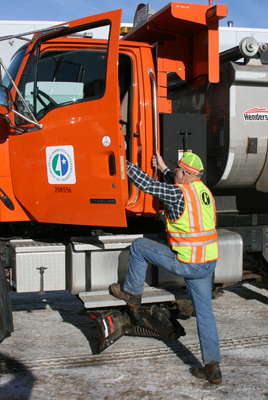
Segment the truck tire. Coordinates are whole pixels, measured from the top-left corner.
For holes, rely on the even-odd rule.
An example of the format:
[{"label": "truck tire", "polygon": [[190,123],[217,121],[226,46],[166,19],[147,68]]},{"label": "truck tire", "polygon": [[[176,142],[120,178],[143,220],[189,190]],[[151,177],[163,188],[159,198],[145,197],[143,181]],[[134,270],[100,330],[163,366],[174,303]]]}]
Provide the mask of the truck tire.
[{"label": "truck tire", "polygon": [[8,284],[6,277],[5,271],[2,265],[1,260],[0,262],[0,342],[8,335],[14,330],[13,327],[13,322],[11,304],[9,293],[9,289]]}]

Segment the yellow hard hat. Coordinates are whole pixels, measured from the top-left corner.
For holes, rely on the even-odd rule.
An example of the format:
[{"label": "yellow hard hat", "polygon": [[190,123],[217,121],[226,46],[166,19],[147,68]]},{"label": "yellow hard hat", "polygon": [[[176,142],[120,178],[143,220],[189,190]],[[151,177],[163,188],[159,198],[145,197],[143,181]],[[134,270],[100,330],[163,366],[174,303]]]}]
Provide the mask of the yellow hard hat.
[{"label": "yellow hard hat", "polygon": [[204,168],[201,159],[196,154],[189,152],[184,152],[183,156],[182,157],[179,161],[169,160],[174,164],[190,173],[197,175],[203,172]]}]

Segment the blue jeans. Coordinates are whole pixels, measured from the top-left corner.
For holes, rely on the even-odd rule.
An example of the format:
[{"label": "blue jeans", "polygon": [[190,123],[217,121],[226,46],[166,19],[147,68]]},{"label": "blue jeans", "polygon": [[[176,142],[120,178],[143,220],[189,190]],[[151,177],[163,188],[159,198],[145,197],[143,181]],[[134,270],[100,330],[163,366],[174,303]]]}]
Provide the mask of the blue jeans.
[{"label": "blue jeans", "polygon": [[200,264],[196,264],[184,263],[178,260],[175,253],[167,246],[145,238],[139,238],[134,240],[130,248],[130,252],[127,276],[124,285],[124,290],[129,293],[134,294],[142,294],[143,292],[146,273],[148,262],[173,274],[181,276],[185,279],[186,286],[195,310],[199,340],[204,364],[215,363],[220,363],[220,358],[219,341],[217,329],[212,309],[212,297],[211,293],[212,277],[213,272],[216,266],[216,261],[212,261]]}]

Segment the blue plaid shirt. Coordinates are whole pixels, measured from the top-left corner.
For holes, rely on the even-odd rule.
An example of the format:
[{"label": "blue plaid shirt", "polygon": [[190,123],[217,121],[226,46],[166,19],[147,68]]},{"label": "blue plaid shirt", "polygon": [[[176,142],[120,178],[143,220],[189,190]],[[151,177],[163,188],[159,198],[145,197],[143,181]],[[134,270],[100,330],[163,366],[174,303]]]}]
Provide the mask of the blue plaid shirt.
[{"label": "blue plaid shirt", "polygon": [[171,170],[167,168],[163,173],[164,183],[157,181],[152,178],[147,174],[136,166],[127,161],[127,172],[130,179],[137,187],[145,193],[148,193],[159,199],[166,207],[167,216],[170,220],[175,221],[180,217],[184,209],[184,198],[182,190],[174,184],[174,179],[173,174]]}]

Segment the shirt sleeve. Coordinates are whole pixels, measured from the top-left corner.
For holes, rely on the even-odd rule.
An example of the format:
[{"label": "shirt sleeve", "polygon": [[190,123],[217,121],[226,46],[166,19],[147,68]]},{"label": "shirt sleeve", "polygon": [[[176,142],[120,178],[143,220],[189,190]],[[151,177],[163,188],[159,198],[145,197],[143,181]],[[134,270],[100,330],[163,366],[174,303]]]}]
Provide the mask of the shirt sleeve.
[{"label": "shirt sleeve", "polygon": [[180,211],[179,214],[181,214],[184,208],[184,201],[182,189],[177,186],[173,184],[163,183],[155,180],[143,171],[134,165],[127,161],[127,169],[128,175],[131,181],[141,190],[146,193],[148,193],[159,199],[162,203],[171,208],[174,209],[179,207]]},{"label": "shirt sleeve", "polygon": [[165,182],[169,184],[174,184],[174,176],[172,171],[168,168],[166,168],[163,173],[163,177]]}]

